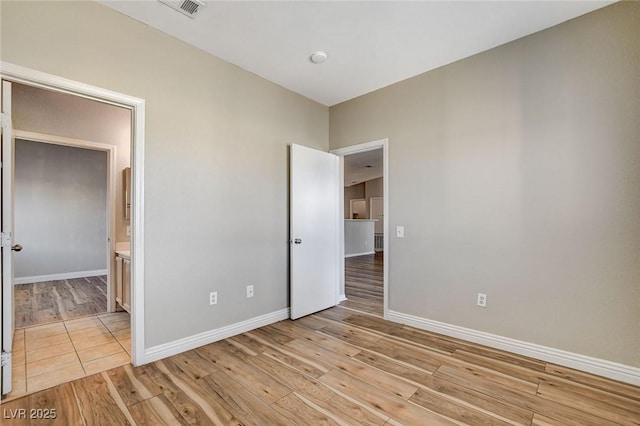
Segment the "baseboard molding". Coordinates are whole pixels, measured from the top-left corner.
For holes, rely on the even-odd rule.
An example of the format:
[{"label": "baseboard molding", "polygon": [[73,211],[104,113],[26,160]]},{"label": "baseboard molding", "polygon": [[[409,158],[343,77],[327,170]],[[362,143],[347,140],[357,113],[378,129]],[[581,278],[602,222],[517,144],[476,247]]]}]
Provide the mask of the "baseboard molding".
[{"label": "baseboard molding", "polygon": [[155,361],[171,356],[233,336],[289,318],[290,314],[289,307],[281,310],[266,314],[233,324],[216,329],[208,331],[167,343],[148,348],[144,352],[144,358],[139,365]]},{"label": "baseboard molding", "polygon": [[369,252],[357,253],[351,254],[347,254],[346,253],[345,258],[361,256],[375,254],[375,251],[371,251]]},{"label": "baseboard molding", "polygon": [[338,303],[348,300],[346,296],[347,295],[343,293],[338,296]]},{"label": "baseboard molding", "polygon": [[412,326],[421,329],[473,342],[494,348],[503,350],[590,373],[638,386],[640,386],[640,368],[570,352],[475,330],[398,312],[388,310],[388,320]]},{"label": "baseboard molding", "polygon": [[19,277],[14,278],[14,285],[42,282],[69,279],[107,275],[107,269],[101,270],[82,271],[65,273],[35,276]]}]

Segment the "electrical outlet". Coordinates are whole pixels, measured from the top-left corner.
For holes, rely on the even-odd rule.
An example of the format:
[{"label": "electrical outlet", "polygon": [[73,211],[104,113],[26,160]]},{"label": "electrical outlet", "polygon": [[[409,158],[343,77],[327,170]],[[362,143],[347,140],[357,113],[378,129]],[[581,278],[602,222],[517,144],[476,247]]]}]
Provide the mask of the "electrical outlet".
[{"label": "electrical outlet", "polygon": [[246,297],[248,298],[252,298],[254,295],[254,286],[252,285],[247,285],[246,288]]},{"label": "electrical outlet", "polygon": [[486,307],[487,305],[487,295],[482,293],[478,293],[477,296],[477,305],[481,307]]},{"label": "electrical outlet", "polygon": [[210,305],[214,305],[217,304],[217,292],[210,292],[210,296],[209,301]]}]

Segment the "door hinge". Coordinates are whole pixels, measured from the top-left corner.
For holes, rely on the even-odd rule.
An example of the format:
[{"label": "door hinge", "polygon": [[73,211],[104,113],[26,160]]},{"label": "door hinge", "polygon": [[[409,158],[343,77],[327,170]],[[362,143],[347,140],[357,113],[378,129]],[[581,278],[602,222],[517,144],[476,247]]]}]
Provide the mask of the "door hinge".
[{"label": "door hinge", "polygon": [[6,352],[4,350],[1,354],[0,359],[0,367],[4,367],[9,365],[11,360],[11,352]]},{"label": "door hinge", "polygon": [[11,247],[12,245],[12,237],[10,232],[4,232],[0,233],[0,245],[2,248]]}]

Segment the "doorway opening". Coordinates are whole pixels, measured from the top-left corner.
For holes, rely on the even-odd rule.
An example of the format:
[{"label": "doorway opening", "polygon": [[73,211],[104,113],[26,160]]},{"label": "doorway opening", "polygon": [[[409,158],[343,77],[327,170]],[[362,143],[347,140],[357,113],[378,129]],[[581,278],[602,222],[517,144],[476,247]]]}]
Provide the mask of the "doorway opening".
[{"label": "doorway opening", "polygon": [[[63,308],[56,312],[64,321],[18,328],[14,299],[13,256],[7,256],[16,240],[10,232],[7,245],[3,244],[2,321],[2,387],[3,401],[111,368],[116,365],[132,363],[137,366],[145,362],[143,341],[139,337],[143,335],[143,263],[142,190],[144,135],[144,101],[142,100],[3,62],[2,67],[3,91],[3,148],[9,140],[13,146],[15,139],[107,152],[109,176],[107,237],[103,239],[103,250],[107,260],[104,269],[91,270],[96,275],[79,277],[95,285],[96,295],[102,292],[101,313],[86,311],[75,320],[74,315],[78,309],[65,302],[65,295],[54,293],[56,303],[61,303]],[[88,102],[125,113],[128,118],[127,126],[119,129],[127,139],[127,149],[121,149],[106,143],[90,143],[75,139],[13,129],[16,121],[6,95],[12,85],[65,97],[79,103]],[[120,250],[131,262],[127,271],[130,275],[132,292],[129,298],[131,316],[120,308],[121,303],[116,302],[116,255]],[[125,157],[130,174],[130,201],[125,203],[122,195],[116,200],[116,192],[124,193],[123,182],[125,174],[119,156]],[[3,185],[3,219],[6,214],[5,204],[13,207],[13,202],[5,203],[13,194],[13,186]],[[87,294],[70,284],[69,295],[76,302],[82,302]],[[34,339],[45,337],[36,344],[24,345],[30,337]],[[125,212],[130,212],[130,224],[122,225]],[[132,236],[126,247],[122,246],[122,235]],[[79,121],[80,130],[87,130],[86,122]],[[34,376],[34,381],[25,387],[28,376]],[[103,122],[103,130],[114,124]],[[53,360],[49,355],[61,355],[60,359]],[[47,375],[53,364],[55,373]],[[3,243],[6,234],[3,220]],[[43,131],[36,127],[29,130]],[[22,384],[20,374],[24,374]]]},{"label": "doorway opening", "polygon": [[387,139],[384,139],[330,151],[340,157],[341,182],[343,186],[340,196],[340,210],[345,213],[339,226],[340,232],[339,267],[341,272],[339,306],[367,314],[386,318],[388,307],[388,259],[389,255],[388,242],[388,178]]},{"label": "doorway opening", "polygon": [[14,317],[16,329],[30,328],[46,324],[106,313],[108,309],[107,299],[110,263],[108,252],[111,212],[112,171],[109,166],[114,160],[115,148],[83,141],[77,141],[15,130],[14,191],[14,238],[24,249],[14,255]]}]

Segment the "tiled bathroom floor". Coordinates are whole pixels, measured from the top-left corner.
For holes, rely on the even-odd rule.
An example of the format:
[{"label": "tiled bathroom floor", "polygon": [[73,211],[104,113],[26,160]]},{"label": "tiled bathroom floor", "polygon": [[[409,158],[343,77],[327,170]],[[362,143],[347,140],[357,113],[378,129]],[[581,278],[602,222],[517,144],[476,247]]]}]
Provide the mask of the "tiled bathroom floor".
[{"label": "tiled bathroom floor", "polygon": [[124,311],[116,313],[109,313],[15,330],[13,346],[12,390],[4,400],[9,400],[79,378],[107,370],[130,363],[130,315]]}]

